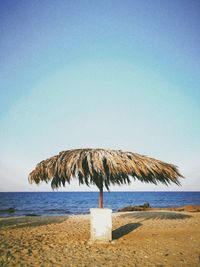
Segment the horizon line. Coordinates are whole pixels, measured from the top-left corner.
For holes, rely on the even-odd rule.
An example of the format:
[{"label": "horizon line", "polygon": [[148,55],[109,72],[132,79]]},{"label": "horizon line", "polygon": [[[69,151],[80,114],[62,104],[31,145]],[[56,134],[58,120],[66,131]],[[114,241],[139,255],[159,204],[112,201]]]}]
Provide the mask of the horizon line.
[{"label": "horizon line", "polygon": [[[0,191],[0,193],[77,193],[75,192],[80,193],[99,193],[99,191]],[[102,192],[107,193],[105,192],[109,193],[116,192],[120,193],[133,192],[153,192],[151,193],[158,192],[200,192],[199,190],[192,190],[186,191],[188,190],[178,191],[175,190],[171,191],[163,191],[165,190],[158,191],[160,190],[156,191],[113,191],[113,190],[111,191],[107,190]]]}]

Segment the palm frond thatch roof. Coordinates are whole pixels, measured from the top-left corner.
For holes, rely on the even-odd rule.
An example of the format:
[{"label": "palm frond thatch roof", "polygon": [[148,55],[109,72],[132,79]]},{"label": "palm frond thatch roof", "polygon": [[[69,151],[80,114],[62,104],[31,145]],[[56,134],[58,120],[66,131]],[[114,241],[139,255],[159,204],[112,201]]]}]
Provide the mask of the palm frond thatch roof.
[{"label": "palm frond thatch roof", "polygon": [[171,183],[180,184],[179,179],[182,176],[175,165],[166,163],[159,160],[142,155],[130,152],[124,152],[120,150],[92,149],[75,149],[61,152],[57,155],[42,161],[35,168],[29,175],[29,182],[39,184],[41,181],[50,182],[53,189],[57,188],[63,185],[64,187],[66,182],[70,183],[71,179],[76,176],[79,180],[79,183],[88,185],[93,184],[97,186],[100,190],[104,187],[109,190],[111,184],[117,184],[119,185],[129,183],[131,182],[130,178],[137,179],[143,182],[158,184],[159,182],[167,185]]}]

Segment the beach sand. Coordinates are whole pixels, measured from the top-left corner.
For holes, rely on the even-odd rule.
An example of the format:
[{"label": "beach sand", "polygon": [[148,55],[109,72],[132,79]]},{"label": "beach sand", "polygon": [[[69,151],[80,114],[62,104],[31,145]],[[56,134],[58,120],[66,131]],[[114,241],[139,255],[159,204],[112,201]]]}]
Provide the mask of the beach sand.
[{"label": "beach sand", "polygon": [[200,266],[200,213],[179,212],[165,211],[146,211],[142,212],[135,212],[119,213],[113,214],[113,241],[108,244],[92,244],[89,242],[90,234],[90,226],[89,215],[50,217],[28,217],[0,219],[0,266],[45,266],[115,266],[172,266],[176,267],[183,266],[191,267],[196,266]]}]

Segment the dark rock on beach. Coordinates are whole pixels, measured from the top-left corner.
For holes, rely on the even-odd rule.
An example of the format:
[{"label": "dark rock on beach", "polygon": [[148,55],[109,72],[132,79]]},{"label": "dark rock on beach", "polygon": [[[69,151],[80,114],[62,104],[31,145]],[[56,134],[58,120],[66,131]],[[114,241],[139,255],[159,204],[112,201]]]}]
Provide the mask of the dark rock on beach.
[{"label": "dark rock on beach", "polygon": [[160,208],[154,208],[150,207],[149,203],[144,203],[144,205],[138,206],[128,206],[118,210],[118,212],[122,212],[139,211],[156,211],[161,210],[174,211],[183,212],[181,211],[190,212],[200,212],[200,206],[190,205],[188,205],[180,207],[176,207]]},{"label": "dark rock on beach", "polygon": [[5,209],[0,209],[0,213],[6,213],[4,212],[9,213],[14,213],[16,211],[15,208],[9,207],[11,208]]},{"label": "dark rock on beach", "polygon": [[142,204],[144,205],[136,206],[128,206],[118,210],[118,212],[134,211],[144,211],[150,208],[150,204],[148,202],[146,203]]}]

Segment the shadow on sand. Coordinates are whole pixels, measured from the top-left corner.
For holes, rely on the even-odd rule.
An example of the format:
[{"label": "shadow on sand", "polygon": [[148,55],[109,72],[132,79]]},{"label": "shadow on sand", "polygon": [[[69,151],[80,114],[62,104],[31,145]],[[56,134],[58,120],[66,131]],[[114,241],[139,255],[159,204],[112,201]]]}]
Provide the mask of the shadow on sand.
[{"label": "shadow on sand", "polygon": [[182,214],[174,212],[153,212],[143,211],[145,212],[140,211],[138,212],[133,212],[125,214],[120,215],[121,218],[140,219],[141,219],[141,221],[134,223],[129,223],[118,228],[112,232],[113,240],[119,239],[120,238],[128,234],[136,229],[141,226],[143,221],[152,219],[153,220],[181,220],[186,219],[191,217],[190,215]]},{"label": "shadow on sand", "polygon": [[41,216],[31,217],[31,216],[29,217],[2,218],[0,220],[0,228],[6,227],[11,228],[18,228],[29,227],[33,227],[45,225],[55,223],[61,223],[69,218],[66,216],[61,217],[61,216],[48,216],[44,217],[44,216],[39,217]]},{"label": "shadow on sand", "polygon": [[112,231],[112,239],[115,240],[121,238],[123,236],[128,234],[142,225],[141,223],[131,223],[124,225],[118,228],[117,229]]},{"label": "shadow on sand", "polygon": [[179,220],[186,219],[192,217],[189,215],[183,214],[175,212],[150,212],[146,211],[142,212],[142,211],[140,212],[134,212],[121,215],[120,216],[120,217],[125,218],[141,219],[146,220],[152,219],[155,220],[159,219],[162,220]]}]

